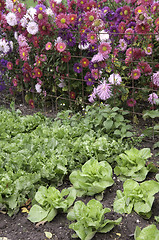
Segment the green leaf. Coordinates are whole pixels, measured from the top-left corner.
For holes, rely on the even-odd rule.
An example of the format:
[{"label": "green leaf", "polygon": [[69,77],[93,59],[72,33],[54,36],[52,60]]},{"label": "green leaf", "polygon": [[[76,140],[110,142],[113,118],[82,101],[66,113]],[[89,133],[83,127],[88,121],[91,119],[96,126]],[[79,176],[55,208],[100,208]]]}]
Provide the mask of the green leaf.
[{"label": "green leaf", "polygon": [[156,177],[155,177],[158,182],[159,180],[159,174],[156,174]]},{"label": "green leaf", "polygon": [[49,210],[47,210],[47,211],[43,209],[43,208],[38,205],[33,205],[31,209],[30,210],[28,217],[28,221],[29,220],[32,222],[39,222],[43,220],[47,217]]},{"label": "green leaf", "polygon": [[134,233],[134,236],[135,240],[137,239],[137,236],[138,238],[141,232],[141,230],[137,225]]},{"label": "green leaf", "polygon": [[153,118],[159,117],[159,110],[152,110],[150,111],[146,111],[146,114],[145,112],[143,116],[144,120],[148,117]]},{"label": "green leaf", "polygon": [[159,221],[159,216],[155,216],[154,218],[158,223]]},{"label": "green leaf", "polygon": [[98,232],[105,233],[109,231],[116,225],[120,224],[122,218],[115,220],[104,219],[104,214],[110,212],[110,208],[103,208],[102,204],[98,201],[94,199],[92,199],[86,205],[81,201],[77,201],[72,209],[68,212],[67,216],[68,220],[75,221],[76,219],[76,223],[73,223],[68,227],[74,230],[80,239],[84,240],[88,240],[92,239],[96,232]]},{"label": "green leaf", "polygon": [[153,225],[150,225],[142,229],[141,232],[138,230],[139,228],[137,229],[137,233],[135,237],[136,237],[135,240],[153,240],[151,239],[156,240],[158,240],[159,238],[159,231],[156,226],[152,224]]},{"label": "green leaf", "polygon": [[106,129],[109,130],[111,129],[113,125],[113,121],[111,120],[106,120],[103,124]]}]

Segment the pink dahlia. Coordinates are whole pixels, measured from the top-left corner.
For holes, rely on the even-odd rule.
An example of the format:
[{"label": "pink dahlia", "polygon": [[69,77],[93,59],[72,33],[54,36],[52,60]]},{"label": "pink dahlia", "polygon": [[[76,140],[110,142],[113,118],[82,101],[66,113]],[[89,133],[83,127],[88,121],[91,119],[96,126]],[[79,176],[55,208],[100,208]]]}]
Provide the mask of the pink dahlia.
[{"label": "pink dahlia", "polygon": [[87,67],[89,64],[89,60],[86,58],[82,58],[80,61],[80,63],[82,66],[83,67]]},{"label": "pink dahlia", "polygon": [[99,79],[101,77],[100,72],[98,69],[92,69],[91,72],[92,76],[96,79]]},{"label": "pink dahlia", "polygon": [[96,98],[97,90],[98,89],[94,88],[92,93],[88,96],[88,101],[92,103],[94,102]]},{"label": "pink dahlia", "polygon": [[65,29],[63,28],[68,28],[68,25],[69,23],[67,15],[63,13],[61,13],[57,15],[56,21],[57,27],[61,28]]},{"label": "pink dahlia", "polygon": [[7,62],[7,66],[8,70],[12,70],[13,68],[13,63],[11,62]]},{"label": "pink dahlia", "polygon": [[103,55],[103,56],[107,56],[111,51],[112,47],[111,49],[110,43],[104,42],[103,42],[99,45],[98,49],[99,53]]},{"label": "pink dahlia", "polygon": [[120,22],[118,26],[118,30],[120,33],[124,33],[126,29],[126,23],[124,22]]},{"label": "pink dahlia", "polygon": [[132,28],[128,28],[125,32],[125,38],[129,40],[131,40],[133,38],[134,34],[134,30]]},{"label": "pink dahlia", "polygon": [[52,47],[52,43],[50,42],[48,42],[45,47],[46,50],[50,50]]},{"label": "pink dahlia", "polygon": [[121,51],[125,51],[127,48],[127,43],[124,39],[120,39],[119,42],[119,47]]},{"label": "pink dahlia", "polygon": [[86,12],[84,17],[84,21],[87,26],[91,26],[95,19],[96,19],[97,15],[95,11],[90,11]]},{"label": "pink dahlia", "polygon": [[63,42],[58,42],[56,45],[56,47],[57,51],[61,52],[65,51],[66,47],[66,44]]},{"label": "pink dahlia", "polygon": [[130,19],[131,11],[130,7],[128,6],[123,6],[122,11],[123,15],[121,16],[125,19]]},{"label": "pink dahlia", "polygon": [[23,61],[27,61],[29,57],[29,53],[30,49],[29,47],[21,47],[23,48],[19,48],[19,51],[20,57]]},{"label": "pink dahlia", "polygon": [[148,23],[144,23],[146,24],[137,24],[135,28],[135,31],[140,34],[144,34],[149,33],[150,29],[150,27]]},{"label": "pink dahlia", "polygon": [[96,33],[92,32],[91,32],[87,34],[87,38],[88,42],[91,42],[89,43],[93,44],[97,42],[97,37]]},{"label": "pink dahlia", "polygon": [[136,69],[132,70],[131,76],[133,80],[134,78],[136,80],[137,78],[138,80],[141,75],[141,73],[139,69]]},{"label": "pink dahlia", "polygon": [[97,93],[100,99],[102,100],[106,100],[110,98],[112,94],[111,89],[111,85],[105,82],[107,81],[105,79],[102,84],[101,82],[100,86],[99,84],[97,88]]},{"label": "pink dahlia", "polygon": [[127,100],[127,105],[130,107],[134,107],[136,104],[136,100],[132,98]]},{"label": "pink dahlia", "polygon": [[158,99],[158,95],[155,93],[153,93],[149,95],[148,102],[153,105],[154,104],[156,104],[156,99]]}]

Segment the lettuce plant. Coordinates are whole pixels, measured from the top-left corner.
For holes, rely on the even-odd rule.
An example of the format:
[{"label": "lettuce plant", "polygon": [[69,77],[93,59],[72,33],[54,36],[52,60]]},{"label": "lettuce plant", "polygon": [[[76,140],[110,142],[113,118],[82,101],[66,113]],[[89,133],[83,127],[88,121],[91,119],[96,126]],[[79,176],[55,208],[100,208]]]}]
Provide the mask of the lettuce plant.
[{"label": "lettuce plant", "polygon": [[123,193],[121,190],[117,190],[117,195],[114,202],[114,211],[120,213],[125,213],[129,214],[134,210],[137,214],[141,215],[146,218],[150,218],[151,216],[151,209],[155,198],[154,195],[155,194],[159,191],[159,182],[152,180],[147,181],[143,182],[140,184],[135,181],[131,179],[124,181],[123,188]]},{"label": "lettuce plant", "polygon": [[95,159],[92,158],[83,165],[81,170],[77,170],[72,172],[69,177],[70,181],[73,185],[73,186],[77,191],[77,195],[80,196],[87,195],[91,196],[97,193],[99,193],[106,189],[108,187],[112,185],[113,185],[114,182],[112,178],[112,169],[108,162],[105,161],[99,162]]},{"label": "lettuce plant", "polygon": [[120,154],[116,159],[117,165],[114,170],[114,172],[117,176],[120,175],[120,179],[123,180],[125,180],[131,178],[137,181],[143,181],[146,177],[149,171],[155,171],[153,166],[150,163],[146,168],[145,163],[146,165],[146,160],[151,157],[151,153],[149,148],[144,148],[140,150],[139,150],[135,148],[131,148],[130,150],[126,150],[125,153]]},{"label": "lettuce plant", "polygon": [[156,226],[157,225],[152,224],[148,226],[142,229],[142,230],[137,226],[135,230],[134,237],[135,240],[158,240],[159,238],[159,231]]},{"label": "lettuce plant", "polygon": [[48,221],[49,223],[57,214],[58,210],[62,210],[63,212],[67,212],[68,208],[72,205],[76,198],[76,193],[75,189],[71,188],[67,189],[63,189],[61,192],[54,187],[50,187],[47,189],[46,187],[42,186],[40,186],[36,194],[35,195],[35,199],[37,203],[38,204],[33,205],[29,212],[28,219],[32,222]]},{"label": "lettuce plant", "polygon": [[114,226],[120,224],[122,218],[115,220],[104,219],[104,214],[109,212],[112,211],[108,208],[103,208],[102,204],[98,201],[94,199],[92,199],[86,205],[81,201],[77,201],[72,209],[70,209],[67,215],[68,220],[72,221],[76,221],[76,222],[69,225],[69,229],[70,228],[74,230],[77,233],[71,237],[75,238],[79,238],[78,237],[82,240],[88,240],[92,239],[96,232],[105,233],[109,232]]}]

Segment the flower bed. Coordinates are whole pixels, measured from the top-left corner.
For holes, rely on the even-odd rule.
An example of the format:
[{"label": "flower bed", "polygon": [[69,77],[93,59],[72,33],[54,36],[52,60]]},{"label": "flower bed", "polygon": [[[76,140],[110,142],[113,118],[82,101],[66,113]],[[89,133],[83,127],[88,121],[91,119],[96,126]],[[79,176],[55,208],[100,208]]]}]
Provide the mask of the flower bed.
[{"label": "flower bed", "polygon": [[58,108],[68,107],[71,101],[74,108],[80,108],[86,103],[92,103],[95,101],[103,101],[104,103],[126,108],[130,110],[133,108],[133,112],[141,112],[146,105],[150,108],[155,107],[158,102],[159,76],[159,19],[158,15],[159,7],[159,3],[152,0],[128,1],[117,0],[111,1],[88,1],[84,0],[60,1],[56,1],[50,0],[48,5],[45,1],[38,0],[36,6],[27,9],[25,5],[17,0],[0,0],[0,11],[1,28],[0,47],[0,77],[0,89],[1,91],[8,87],[11,95],[16,96],[23,93],[26,102],[33,108],[38,105],[42,108],[44,101],[49,106],[53,103]]}]

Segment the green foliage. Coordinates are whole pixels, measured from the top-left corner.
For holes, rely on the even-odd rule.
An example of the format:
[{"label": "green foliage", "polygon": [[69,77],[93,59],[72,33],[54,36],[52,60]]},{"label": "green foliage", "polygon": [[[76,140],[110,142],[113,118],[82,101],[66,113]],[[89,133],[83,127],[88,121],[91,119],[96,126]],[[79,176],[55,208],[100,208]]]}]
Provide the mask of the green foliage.
[{"label": "green foliage", "polygon": [[[32,222],[48,221],[49,222],[53,220],[53,219],[57,214],[58,210],[62,210],[63,212],[67,212],[68,208],[71,207],[76,198],[76,193],[75,189],[71,188],[67,189],[63,189],[61,192],[54,187],[50,187],[47,189],[46,187],[42,186],[41,185],[35,195],[35,199],[38,204],[33,205],[29,212],[28,219]],[[67,199],[66,197],[67,195]]]},{"label": "green foliage", "polygon": [[130,214],[133,209],[137,214],[141,215],[146,218],[150,218],[151,216],[151,210],[154,200],[154,194],[156,194],[159,190],[159,183],[153,180],[143,182],[139,185],[140,184],[135,181],[130,179],[131,180],[126,180],[123,185],[123,192],[119,190],[117,190],[117,195],[114,202],[114,211],[123,214],[121,213],[126,213]]},{"label": "green foliage", "polygon": [[117,165],[114,170],[114,172],[117,176],[119,175],[122,180],[127,180],[125,179],[131,178],[137,181],[143,181],[146,177],[149,171],[155,171],[155,170],[150,163],[146,168],[145,163],[146,165],[146,160],[151,157],[151,153],[149,148],[144,148],[140,150],[139,150],[135,148],[131,148],[130,150],[126,150],[125,153],[120,154],[117,158],[116,161],[117,161]]},{"label": "green foliage", "polygon": [[156,226],[157,225],[151,224],[153,225],[150,225],[142,229],[142,230],[137,226],[135,230],[134,236],[135,240],[158,240],[159,238],[159,231]]},{"label": "green foliage", "polygon": [[[19,207],[30,197],[32,198],[40,185],[48,186],[48,184],[55,186],[62,184],[63,178],[73,170],[81,168],[84,163],[93,158],[97,159],[99,161],[103,161],[107,160],[109,163],[113,163],[117,155],[125,151],[130,146],[129,142],[117,138],[113,139],[108,136],[102,129],[102,123],[95,127],[95,126],[91,119],[99,113],[100,107],[93,108],[89,108],[89,113],[84,116],[80,114],[74,114],[70,111],[61,112],[54,121],[46,118],[39,113],[35,114],[32,116],[21,116],[19,111],[14,109],[14,104],[11,105],[12,111],[6,110],[0,110],[0,150],[0,209],[8,209],[8,214],[11,215],[18,211]],[[20,182],[17,186],[21,185],[21,187],[16,188],[16,182]],[[98,120],[96,116],[96,121]]]},{"label": "green foliage", "polygon": [[99,193],[103,191],[108,187],[112,185],[113,185],[114,182],[112,178],[112,169],[110,165],[106,161],[98,162],[98,161],[94,159],[91,159],[85,163],[82,167],[82,170],[73,171],[70,175],[69,177],[70,181],[73,185],[73,186],[77,191],[77,195],[80,196],[87,195],[91,196],[97,193]]},{"label": "green foliage", "polygon": [[[153,127],[149,127],[143,131],[143,134],[146,136],[150,137],[154,135],[159,135],[159,124],[157,123],[155,123]],[[158,109],[156,110],[146,111],[143,116],[143,118],[144,120],[150,117],[151,119],[155,119],[155,120],[159,119],[159,111]],[[154,144],[154,148],[159,148],[159,141]],[[157,157],[159,154],[156,154]]]},{"label": "green foliage", "polygon": [[153,119],[158,117],[159,119],[159,110],[158,109],[156,110],[146,111],[143,116],[143,118],[144,120],[148,118],[148,117],[153,118]]},{"label": "green foliage", "polygon": [[133,133],[129,131],[133,128],[132,127],[129,123],[129,121],[124,118],[124,116],[129,113],[128,112],[118,108],[119,107],[114,107],[112,108],[109,106],[100,105],[100,107],[95,105],[93,107],[87,106],[86,109],[86,116],[84,120],[84,122],[87,126],[87,124],[91,125],[94,130],[98,133],[99,132],[103,134],[106,134],[106,136],[114,138],[120,138],[122,139],[126,137],[132,137]]},{"label": "green foliage", "polygon": [[120,224],[122,218],[115,220],[104,219],[104,214],[109,212],[112,211],[108,208],[103,208],[102,204],[98,201],[94,199],[92,199],[86,205],[81,201],[77,201],[72,209],[68,212],[67,216],[68,220],[72,221],[76,221],[76,222],[69,225],[69,229],[70,228],[74,230],[77,233],[71,237],[75,238],[79,238],[78,237],[82,240],[88,240],[92,239],[96,232],[105,233],[109,232],[114,226]]}]

